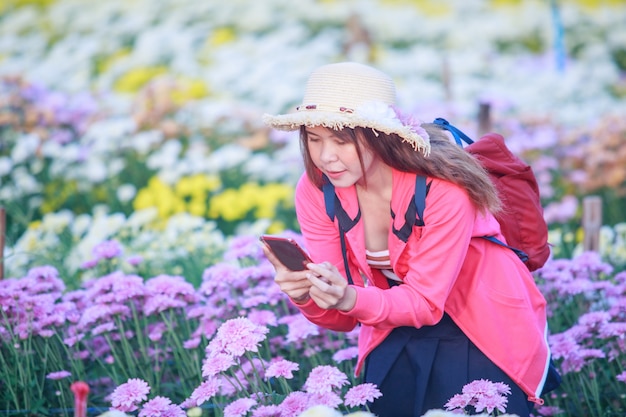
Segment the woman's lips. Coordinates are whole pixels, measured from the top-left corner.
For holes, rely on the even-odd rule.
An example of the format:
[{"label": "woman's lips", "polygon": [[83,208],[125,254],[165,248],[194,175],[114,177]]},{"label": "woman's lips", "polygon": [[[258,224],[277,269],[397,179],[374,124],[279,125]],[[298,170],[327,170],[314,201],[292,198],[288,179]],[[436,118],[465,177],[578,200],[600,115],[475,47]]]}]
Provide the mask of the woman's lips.
[{"label": "woman's lips", "polygon": [[326,174],[329,178],[331,178],[335,179],[341,177],[345,171],[346,170],[341,170],[343,171],[327,171]]}]

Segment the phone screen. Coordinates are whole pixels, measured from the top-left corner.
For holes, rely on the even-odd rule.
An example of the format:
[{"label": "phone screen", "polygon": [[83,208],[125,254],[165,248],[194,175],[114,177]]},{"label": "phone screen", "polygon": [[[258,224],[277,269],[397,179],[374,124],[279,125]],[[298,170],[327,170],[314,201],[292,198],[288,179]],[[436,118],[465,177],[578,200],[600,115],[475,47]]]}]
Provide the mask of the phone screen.
[{"label": "phone screen", "polygon": [[277,236],[264,235],[260,237],[261,241],[268,245],[273,253],[280,261],[284,265],[289,269],[293,271],[300,271],[304,270],[306,264],[312,262],[306,253],[298,244],[295,239]]}]

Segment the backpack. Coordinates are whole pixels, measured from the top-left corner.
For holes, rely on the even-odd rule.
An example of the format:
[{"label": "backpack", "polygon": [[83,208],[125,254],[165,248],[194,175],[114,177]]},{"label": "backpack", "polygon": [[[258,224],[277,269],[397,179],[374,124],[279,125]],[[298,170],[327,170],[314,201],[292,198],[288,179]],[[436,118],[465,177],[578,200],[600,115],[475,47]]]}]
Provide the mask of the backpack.
[{"label": "backpack", "polygon": [[[506,239],[506,244],[493,236],[481,236],[485,239],[514,251],[531,272],[541,268],[547,260],[551,251],[547,241],[548,229],[544,219],[537,182],[531,168],[516,156],[507,148],[501,135],[493,133],[487,134],[475,142],[445,119],[437,118],[434,123],[451,132],[459,146],[463,147],[462,140],[468,144],[464,149],[476,157],[487,171],[497,190],[504,206],[504,210],[496,218]],[[326,213],[333,222],[337,215],[343,255],[348,282],[352,284],[346,253],[345,234],[359,221],[360,213],[352,220],[343,209],[330,181],[325,177],[322,189],[324,196]],[[405,224],[401,229],[392,231],[397,237],[406,242],[412,231],[413,225],[424,226],[423,215],[425,207],[425,200],[429,187],[424,176],[417,174],[414,197],[405,213]]]}]

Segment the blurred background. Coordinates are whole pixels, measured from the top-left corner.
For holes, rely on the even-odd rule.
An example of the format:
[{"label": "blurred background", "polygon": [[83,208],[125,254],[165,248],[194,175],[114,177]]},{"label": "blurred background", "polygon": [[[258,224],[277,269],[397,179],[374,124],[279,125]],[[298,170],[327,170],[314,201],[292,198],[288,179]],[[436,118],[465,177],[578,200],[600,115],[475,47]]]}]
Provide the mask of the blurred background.
[{"label": "blurred background", "polygon": [[[272,337],[258,357],[292,359],[302,367],[291,385],[299,390],[313,366],[335,363],[351,376],[355,360],[335,360],[338,348],[354,348],[356,334],[329,333],[306,323],[273,282],[274,270],[263,256],[257,237],[263,233],[282,233],[301,240],[293,206],[294,187],[303,170],[297,134],[268,130],[261,122],[263,114],[289,112],[300,102],[308,74],[321,64],[349,60],[370,64],[390,74],[397,84],[399,108],[426,122],[442,116],[474,138],[489,130],[503,134],[509,147],[531,165],[538,180],[554,258],[533,275],[547,301],[552,353],[565,381],[537,412],[541,416],[624,416],[626,352],[624,345],[626,278],[626,0],[109,0],[0,0],[0,415],[73,415],[70,381],[82,380],[90,385],[90,416],[109,410],[112,393],[132,378],[144,379],[152,388],[151,395],[168,395],[176,404],[195,396],[204,383],[202,362],[207,344],[221,324],[243,315],[272,327]],[[249,392],[288,393],[260,385],[233,396],[230,392],[210,400],[218,408]],[[193,415],[216,415],[209,406]]]}]

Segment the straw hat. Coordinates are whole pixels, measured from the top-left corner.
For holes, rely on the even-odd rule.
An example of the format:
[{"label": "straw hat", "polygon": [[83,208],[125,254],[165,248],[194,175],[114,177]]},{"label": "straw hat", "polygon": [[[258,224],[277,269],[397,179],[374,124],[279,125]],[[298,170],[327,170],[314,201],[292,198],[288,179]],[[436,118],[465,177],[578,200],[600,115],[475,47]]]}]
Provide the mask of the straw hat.
[{"label": "straw hat", "polygon": [[430,148],[428,135],[416,119],[404,117],[395,107],[396,95],[394,82],[388,75],[367,65],[349,62],[324,65],[315,70],[308,79],[302,104],[296,107],[295,112],[281,115],[264,114],[263,119],[264,123],[279,130],[295,131],[302,126],[312,127],[323,126],[337,130],[358,127],[370,128],[375,132],[383,132],[387,134],[397,134],[404,142],[408,142],[416,150],[428,155]]}]

